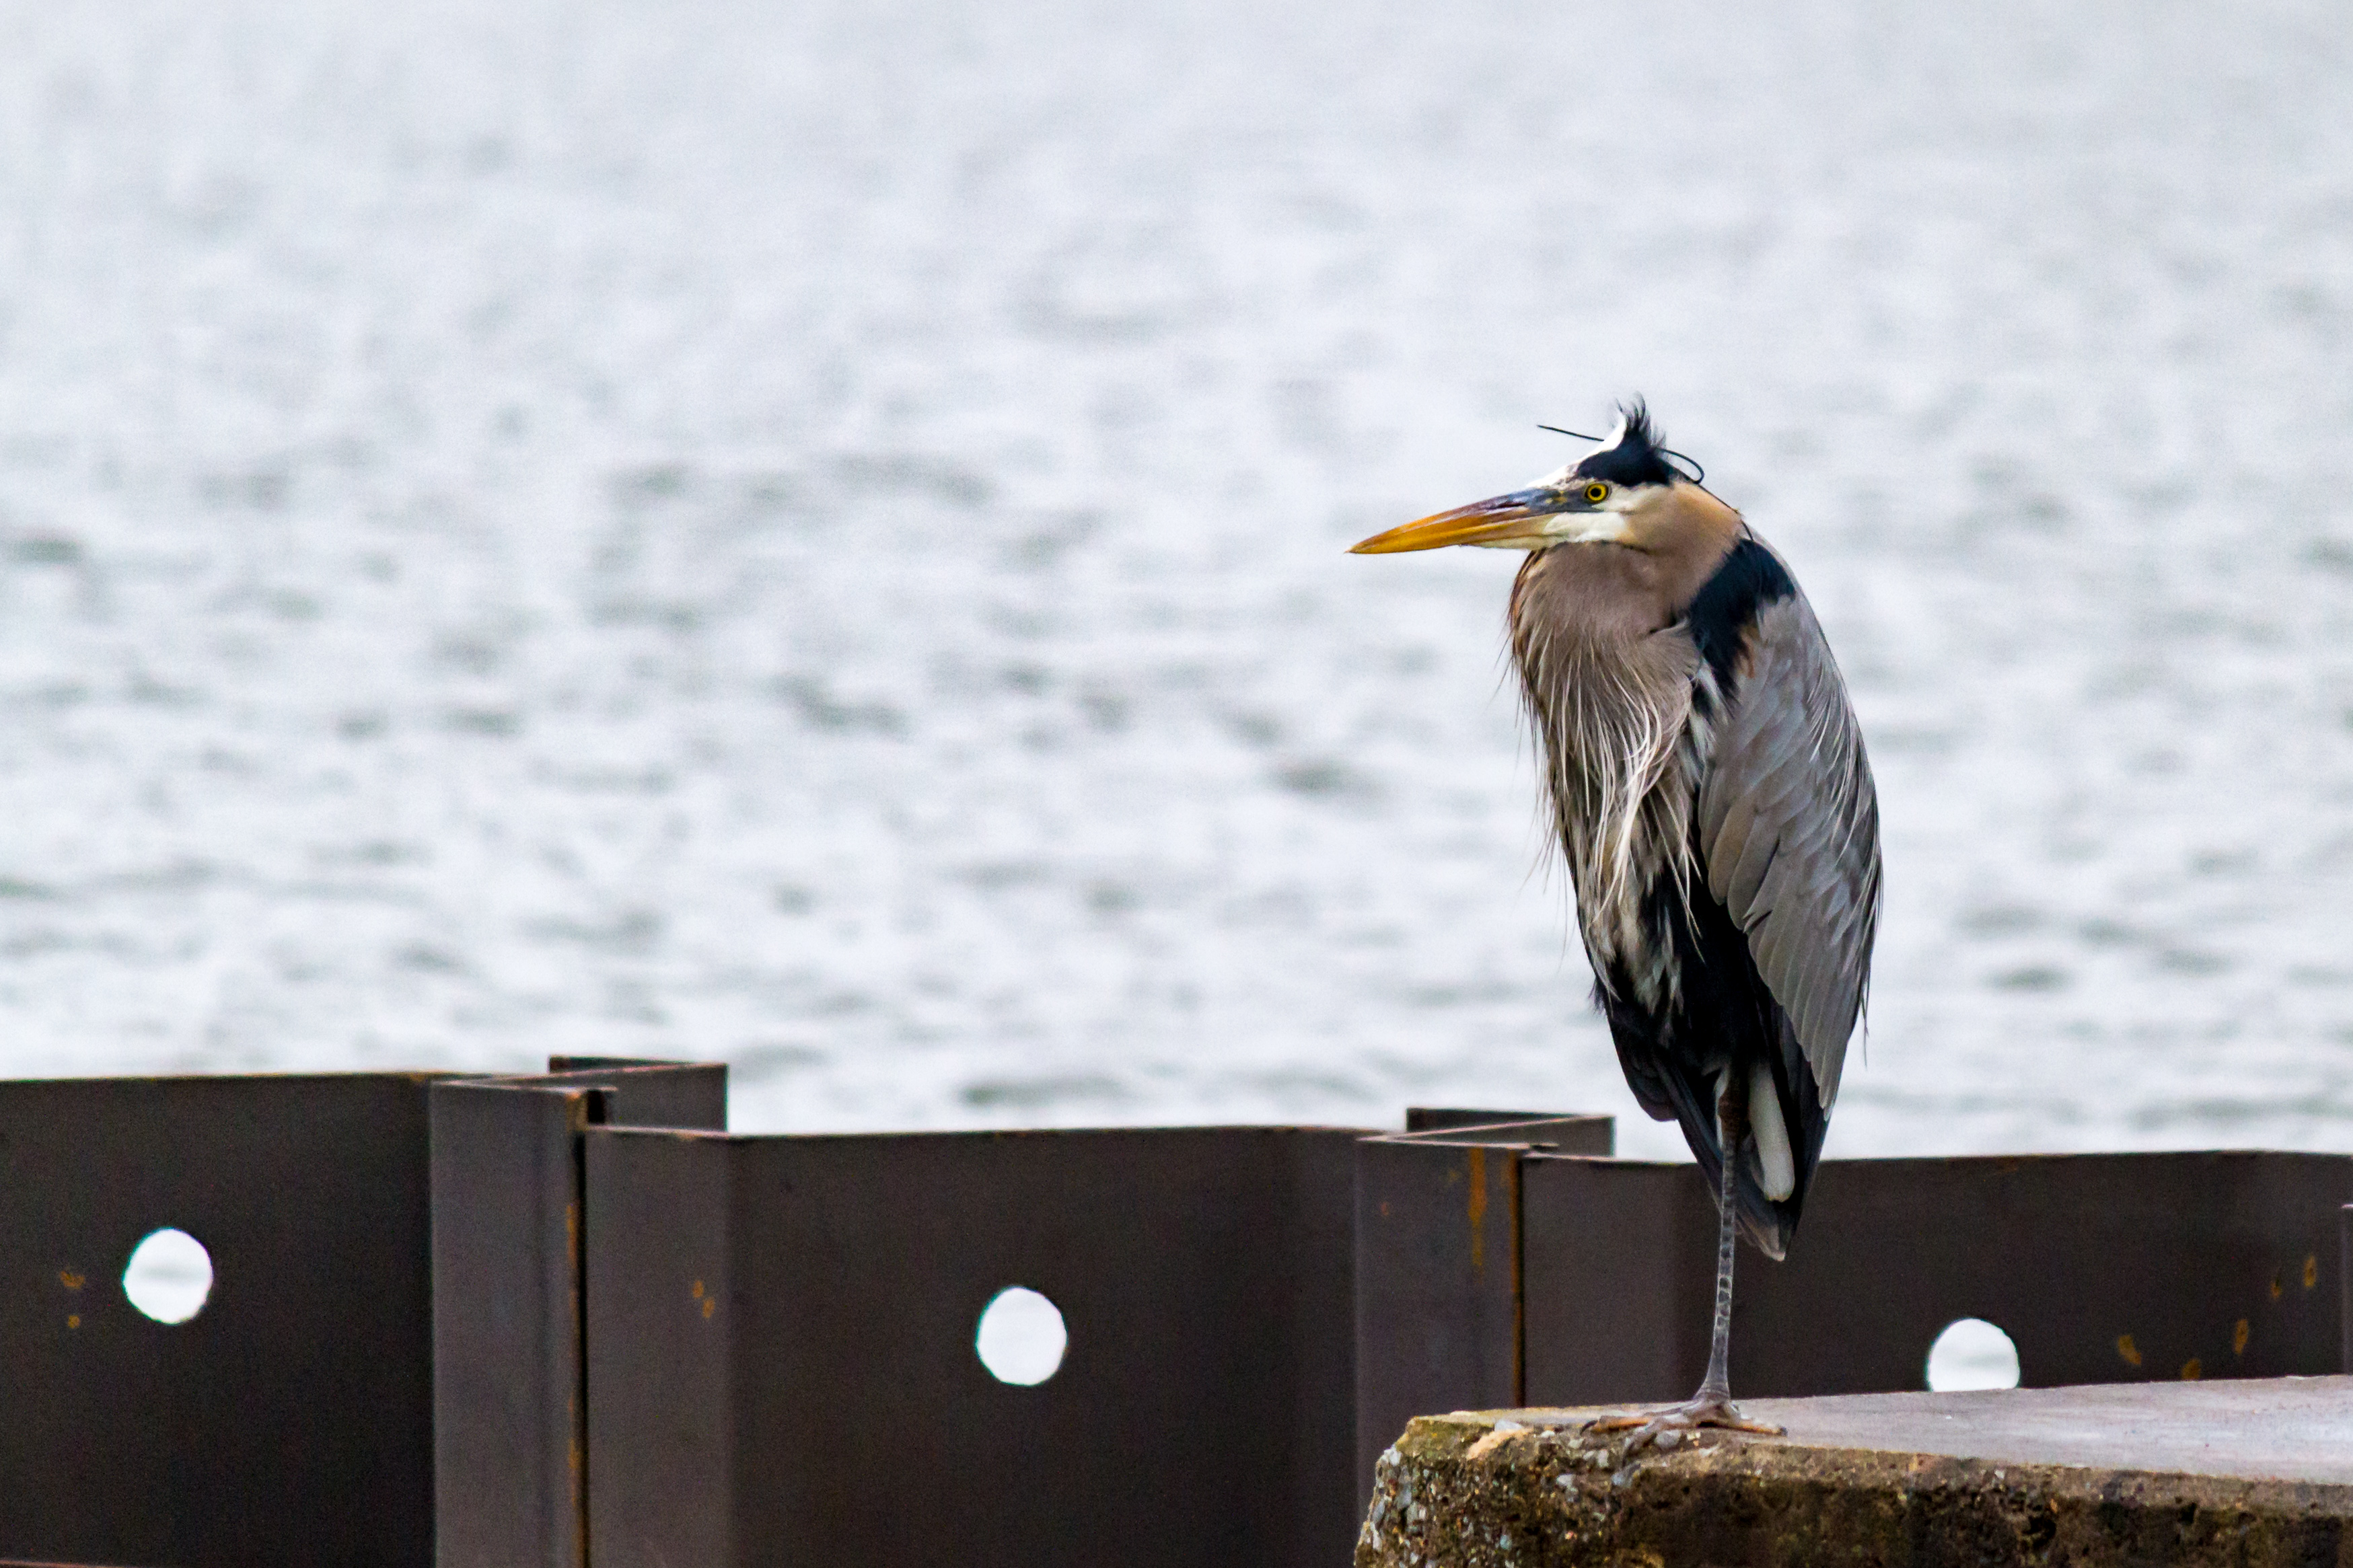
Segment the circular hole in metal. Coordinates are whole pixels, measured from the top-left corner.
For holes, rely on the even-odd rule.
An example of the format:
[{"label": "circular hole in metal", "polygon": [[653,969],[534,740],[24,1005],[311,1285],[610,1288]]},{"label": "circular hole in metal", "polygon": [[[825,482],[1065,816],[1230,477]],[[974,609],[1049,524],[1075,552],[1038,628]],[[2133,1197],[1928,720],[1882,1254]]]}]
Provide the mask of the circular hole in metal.
[{"label": "circular hole in metal", "polygon": [[211,1260],[204,1246],[184,1230],[166,1227],[149,1234],[132,1249],[122,1276],[122,1288],[131,1303],[146,1317],[162,1324],[181,1324],[196,1317],[206,1304],[215,1279]]},{"label": "circular hole in metal", "polygon": [[1926,1386],[1935,1392],[2014,1388],[2020,1385],[2021,1372],[2016,1345],[2005,1331],[1982,1319],[1968,1318],[1950,1322],[1933,1342],[1926,1360]]},{"label": "circular hole in metal", "polygon": [[1018,1286],[1004,1289],[992,1299],[978,1319],[975,1342],[976,1355],[992,1376],[1008,1384],[1035,1386],[1054,1376],[1063,1359],[1069,1340],[1063,1318],[1052,1301],[1039,1292]]}]

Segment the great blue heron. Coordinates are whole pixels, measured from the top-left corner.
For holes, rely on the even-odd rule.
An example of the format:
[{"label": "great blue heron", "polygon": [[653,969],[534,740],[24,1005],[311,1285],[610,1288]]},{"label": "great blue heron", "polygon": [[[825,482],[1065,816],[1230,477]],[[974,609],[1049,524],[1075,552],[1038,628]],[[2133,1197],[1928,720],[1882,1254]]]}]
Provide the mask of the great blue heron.
[{"label": "great blue heron", "polygon": [[1370,554],[1463,544],[1527,551],[1509,599],[1510,644],[1543,756],[1552,816],[1570,871],[1581,935],[1627,1081],[1649,1115],[1676,1121],[1719,1199],[1716,1303],[1707,1373],[1693,1400],[1667,1410],[1599,1424],[1644,1428],[1637,1442],[1700,1425],[1772,1432],[1742,1417],[1729,1397],[1727,1359],[1736,1229],[1777,1260],[1795,1230],[1821,1147],[1849,1043],[1862,1019],[1881,882],[1876,797],[1861,733],[1821,628],[1781,558],[1660,440],[1639,400],[1595,450],[1526,488],[1395,528],[1353,546]]}]

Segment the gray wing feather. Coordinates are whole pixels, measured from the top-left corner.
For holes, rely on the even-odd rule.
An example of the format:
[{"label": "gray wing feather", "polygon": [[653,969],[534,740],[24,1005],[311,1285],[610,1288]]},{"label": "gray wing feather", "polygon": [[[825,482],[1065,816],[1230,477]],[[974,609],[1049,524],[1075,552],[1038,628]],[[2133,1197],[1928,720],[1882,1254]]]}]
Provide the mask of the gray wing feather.
[{"label": "gray wing feather", "polygon": [[1864,1009],[1881,879],[1876,796],[1861,733],[1831,654],[1811,610],[1801,595],[1767,605],[1747,635],[1747,667],[1739,678],[1698,794],[1697,837],[1708,888],[1746,933],[1759,975],[1791,1022],[1826,1111],[1835,1100],[1847,1045]]}]

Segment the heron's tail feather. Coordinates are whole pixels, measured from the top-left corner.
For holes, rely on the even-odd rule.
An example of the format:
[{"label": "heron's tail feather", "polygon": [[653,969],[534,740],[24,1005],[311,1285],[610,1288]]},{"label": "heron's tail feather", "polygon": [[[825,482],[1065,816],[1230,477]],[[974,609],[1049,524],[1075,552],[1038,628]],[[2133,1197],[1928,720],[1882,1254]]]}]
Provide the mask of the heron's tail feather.
[{"label": "heron's tail feather", "polygon": [[1790,1229],[1775,1211],[1769,1200],[1752,1202],[1752,1193],[1760,1201],[1763,1195],[1744,1181],[1741,1184],[1739,1225],[1742,1235],[1765,1256],[1777,1262],[1784,1260]]}]

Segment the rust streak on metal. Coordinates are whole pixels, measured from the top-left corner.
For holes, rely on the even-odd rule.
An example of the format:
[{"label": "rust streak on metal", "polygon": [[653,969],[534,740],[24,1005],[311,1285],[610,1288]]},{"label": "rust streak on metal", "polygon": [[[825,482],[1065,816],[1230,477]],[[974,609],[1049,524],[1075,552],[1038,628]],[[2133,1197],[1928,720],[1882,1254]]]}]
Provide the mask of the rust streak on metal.
[{"label": "rust streak on metal", "polygon": [[1525,1286],[1524,1227],[1521,1222],[1522,1206],[1521,1162],[1506,1154],[1504,1164],[1505,1193],[1505,1215],[1509,1228],[1509,1298],[1512,1304],[1512,1362],[1514,1399],[1524,1404],[1526,1399],[1526,1297]]},{"label": "rust streak on metal", "polygon": [[1485,1150],[1484,1146],[1473,1146],[1467,1152],[1466,1164],[1469,1180],[1467,1213],[1470,1230],[1471,1265],[1474,1274],[1483,1271],[1485,1246],[1483,1225],[1488,1206]]}]

